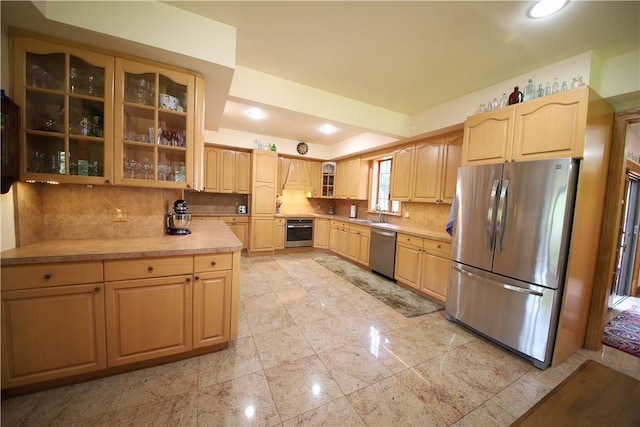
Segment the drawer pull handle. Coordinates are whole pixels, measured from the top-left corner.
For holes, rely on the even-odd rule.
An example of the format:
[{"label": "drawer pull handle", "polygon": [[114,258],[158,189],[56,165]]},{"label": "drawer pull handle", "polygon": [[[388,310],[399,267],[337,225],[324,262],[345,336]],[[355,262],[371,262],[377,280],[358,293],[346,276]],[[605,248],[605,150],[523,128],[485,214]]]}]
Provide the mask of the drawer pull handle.
[{"label": "drawer pull handle", "polygon": [[52,278],[52,274],[45,274],[44,277],[45,280],[50,280]]},{"label": "drawer pull handle", "polygon": [[155,269],[151,266],[149,266],[147,270],[149,271],[147,272],[153,272],[154,270]]},{"label": "drawer pull handle", "polygon": [[214,266],[217,264],[215,260],[213,261],[211,261],[211,265]]}]

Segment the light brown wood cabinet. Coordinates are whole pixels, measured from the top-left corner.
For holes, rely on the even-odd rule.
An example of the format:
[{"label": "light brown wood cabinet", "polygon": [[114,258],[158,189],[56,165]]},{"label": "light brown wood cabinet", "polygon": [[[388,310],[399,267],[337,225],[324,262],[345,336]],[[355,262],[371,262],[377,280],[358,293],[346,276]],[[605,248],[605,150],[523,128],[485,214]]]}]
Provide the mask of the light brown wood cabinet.
[{"label": "light brown wood cabinet", "polygon": [[283,218],[276,218],[274,221],[275,230],[274,235],[274,249],[279,250],[285,249],[285,237],[286,230],[285,228],[286,224],[286,220]]},{"label": "light brown wood cabinet", "polygon": [[318,161],[307,161],[307,167],[309,174],[311,185],[311,197],[318,198],[322,197],[322,163]]},{"label": "light brown wood cabinet", "polygon": [[205,145],[203,158],[204,176],[204,184],[203,189],[205,192],[218,193],[220,192],[220,177],[219,166],[220,150],[216,148]]},{"label": "light brown wood cabinet", "polygon": [[265,252],[274,250],[274,237],[275,229],[274,225],[275,211],[276,188],[278,180],[278,157],[276,152],[261,150],[253,150],[252,157],[252,197],[250,237],[249,252]]},{"label": "light brown wood cabinet", "polygon": [[104,292],[101,261],[72,263],[44,264],[20,266],[5,266],[1,269],[2,281],[2,388],[8,388],[97,371],[106,368],[106,348],[105,331]]},{"label": "light brown wood cabinet", "polygon": [[314,241],[313,246],[316,248],[329,249],[329,220],[325,218],[315,218],[314,223]]},{"label": "light brown wood cabinet", "polygon": [[330,225],[329,249],[334,252],[346,257],[348,256],[349,240],[349,223],[344,221],[334,220],[330,220]]},{"label": "light brown wood cabinet", "polygon": [[368,267],[369,263],[370,237],[370,227],[362,225],[350,224],[349,229],[348,256],[351,259],[367,267]]},{"label": "light brown wood cabinet", "polygon": [[106,295],[105,299],[108,365],[115,366],[127,364],[185,352],[192,349],[192,308],[193,256],[181,257],[115,260],[107,260],[104,265]]},{"label": "light brown wood cabinet", "polygon": [[394,154],[391,187],[391,200],[430,203],[451,203],[455,194],[457,170],[461,163],[462,137],[462,132],[458,131],[445,135],[427,139],[408,146],[401,147]]},{"label": "light brown wood cabinet", "polygon": [[231,321],[233,266],[233,257],[231,253],[198,255],[194,256],[193,316],[193,348],[198,348],[223,343],[230,340],[231,328]]},{"label": "light brown wood cabinet", "polygon": [[358,156],[357,158],[338,161],[336,167],[336,173],[335,178],[336,182],[335,193],[335,198],[358,200],[367,200],[368,178],[368,171],[369,167],[367,162],[362,162]]},{"label": "light brown wood cabinet", "polygon": [[243,249],[247,247],[249,235],[249,217],[223,217],[225,216],[217,218],[225,223],[242,243]]},{"label": "light brown wood cabinet", "polygon": [[450,243],[436,241],[402,233],[398,233],[396,247],[395,269],[394,278],[400,282],[410,286],[437,301],[444,304],[446,300],[451,247]]},{"label": "light brown wood cabinet", "polygon": [[116,184],[132,186],[174,188],[182,189],[195,187],[194,178],[195,112],[195,76],[186,72],[127,59],[116,58],[115,65],[115,109],[114,129],[115,157],[114,175]]},{"label": "light brown wood cabinet", "polygon": [[566,157],[582,158],[584,154],[584,146],[589,98],[589,88],[585,86],[502,108],[498,110],[472,116],[465,121],[462,160],[463,165],[499,163],[509,161],[520,161]]},{"label": "light brown wood cabinet", "polygon": [[250,153],[226,149],[219,149],[218,159],[219,158],[218,172],[219,176],[219,193],[245,194],[249,194],[251,185],[250,177],[251,169],[251,157]]},{"label": "light brown wood cabinet", "polygon": [[20,153],[20,180],[51,181],[63,183],[104,185],[113,183],[114,135],[113,97],[114,57],[61,44],[30,37],[17,36],[12,38],[12,72],[14,101],[21,106]]}]

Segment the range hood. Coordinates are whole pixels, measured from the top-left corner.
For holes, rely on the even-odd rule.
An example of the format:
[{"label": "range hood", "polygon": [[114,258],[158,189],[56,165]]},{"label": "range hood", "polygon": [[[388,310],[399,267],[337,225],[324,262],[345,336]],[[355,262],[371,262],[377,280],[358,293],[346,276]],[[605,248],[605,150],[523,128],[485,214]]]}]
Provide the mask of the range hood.
[{"label": "range hood", "polygon": [[283,189],[286,190],[312,191],[312,186],[306,162],[304,160],[292,159],[290,163],[284,184]]}]

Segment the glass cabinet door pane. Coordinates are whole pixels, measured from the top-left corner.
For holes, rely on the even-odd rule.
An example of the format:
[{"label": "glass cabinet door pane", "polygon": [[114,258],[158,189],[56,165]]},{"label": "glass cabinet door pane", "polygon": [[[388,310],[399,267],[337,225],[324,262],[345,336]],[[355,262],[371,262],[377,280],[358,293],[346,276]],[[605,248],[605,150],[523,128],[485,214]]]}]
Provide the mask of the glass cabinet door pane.
[{"label": "glass cabinet door pane", "polygon": [[69,167],[69,175],[88,176],[103,176],[104,174],[102,158],[104,160],[104,146],[101,142],[95,141],[82,140],[70,138],[69,143],[69,155],[68,159]]},{"label": "glass cabinet door pane", "polygon": [[27,159],[26,171],[30,173],[47,174],[58,174],[62,175],[66,174],[65,163],[65,141],[63,137],[59,137],[52,135],[40,135],[28,134],[26,140],[26,154],[25,158]]},{"label": "glass cabinet door pane", "polygon": [[46,89],[63,91],[65,79],[65,53],[40,54],[26,53],[26,78],[25,82],[27,86]]},{"label": "glass cabinet door pane", "polygon": [[127,102],[148,106],[155,106],[155,87],[156,83],[155,78],[155,73],[143,73],[141,74],[125,73],[124,82],[124,100]]},{"label": "glass cabinet door pane", "polygon": [[65,99],[63,95],[59,94],[45,92],[31,91],[26,92],[25,129],[30,130],[63,133],[65,132]]},{"label": "glass cabinet door pane", "polygon": [[75,56],[70,55],[68,92],[75,94],[104,98],[105,76],[105,71],[103,67],[94,66]]},{"label": "glass cabinet door pane", "polygon": [[159,78],[158,108],[180,112],[187,112],[187,86],[174,82],[170,78],[160,75]]}]

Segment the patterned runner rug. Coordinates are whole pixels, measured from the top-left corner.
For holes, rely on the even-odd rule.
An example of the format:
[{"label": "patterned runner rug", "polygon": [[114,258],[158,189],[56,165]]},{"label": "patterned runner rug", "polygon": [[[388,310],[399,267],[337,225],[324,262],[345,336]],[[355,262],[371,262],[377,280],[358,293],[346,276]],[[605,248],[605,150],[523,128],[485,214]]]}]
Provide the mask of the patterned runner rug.
[{"label": "patterned runner rug", "polygon": [[640,313],[638,307],[634,307],[624,311],[605,325],[604,332],[603,343],[640,358]]},{"label": "patterned runner rug", "polygon": [[441,310],[445,307],[406,289],[399,285],[385,278],[357,266],[339,257],[331,255],[314,258],[314,261],[318,263],[394,309],[406,317],[415,317]]}]

